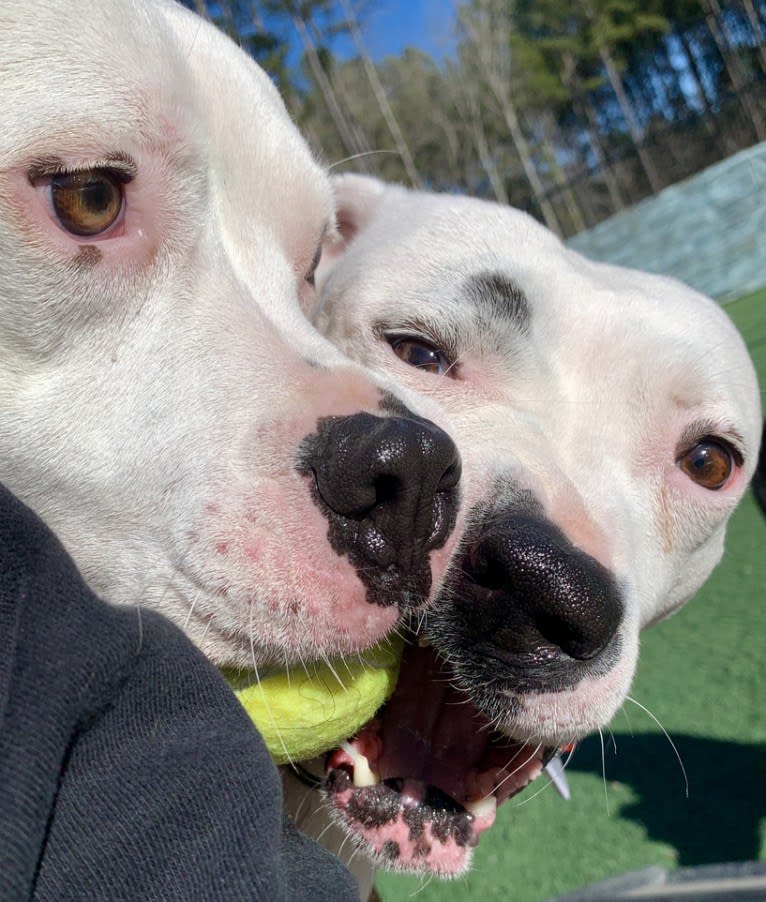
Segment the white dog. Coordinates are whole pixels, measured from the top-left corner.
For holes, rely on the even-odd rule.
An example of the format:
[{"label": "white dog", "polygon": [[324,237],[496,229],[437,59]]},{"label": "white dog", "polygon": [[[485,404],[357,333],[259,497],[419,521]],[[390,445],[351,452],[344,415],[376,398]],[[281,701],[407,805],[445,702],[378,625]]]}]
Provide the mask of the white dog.
[{"label": "white dog", "polygon": [[333,216],[330,183],[303,143],[268,77],[227,38],[181,6],[162,0],[41,0],[0,5],[0,480],[40,514],[61,538],[91,585],[109,601],[151,605],[172,618],[220,666],[280,664],[360,651],[388,633],[404,611],[432,598],[445,576],[458,504],[459,460],[451,440],[314,332],[298,304],[311,293],[318,246]]},{"label": "white dog", "polygon": [[[339,347],[366,365],[439,402],[449,414],[464,464],[465,490],[472,509],[460,565],[421,630],[421,643],[408,649],[396,694],[373,724],[329,760],[328,796],[339,818],[375,860],[406,870],[459,874],[469,866],[471,848],[494,819],[495,806],[533,780],[555,749],[607,723],[625,699],[635,668],[640,630],[671,614],[697,591],[721,556],[727,519],[744,492],[757,460],[760,429],[759,394],[753,368],[738,333],[718,305],[673,280],[587,261],[520,211],[472,199],[412,192],[349,175],[335,180],[339,234],[328,242],[316,277],[321,299],[315,322]],[[424,634],[437,649],[422,647]]]}]

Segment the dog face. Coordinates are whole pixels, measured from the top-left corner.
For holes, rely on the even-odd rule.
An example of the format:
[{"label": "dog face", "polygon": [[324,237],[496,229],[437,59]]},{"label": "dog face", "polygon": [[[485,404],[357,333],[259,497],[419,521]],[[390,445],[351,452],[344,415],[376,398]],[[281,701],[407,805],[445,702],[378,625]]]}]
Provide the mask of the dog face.
[{"label": "dog face", "polygon": [[298,302],[311,294],[317,247],[333,216],[329,183],[301,140],[267,76],[225,37],[173,2],[47,2],[5,5],[0,15],[0,478],[54,527],[94,588],[111,601],[151,604],[173,618],[215,662],[234,666],[309,659],[364,648],[391,629],[402,611],[432,596],[444,576],[456,514],[459,464],[453,445],[441,430],[407,410],[382,381],[347,360],[307,323]]},{"label": "dog face", "polygon": [[[626,697],[636,663],[639,631],[675,611],[697,591],[721,556],[727,519],[745,490],[758,456],[759,395],[753,369],[737,332],[717,305],[675,281],[588,261],[563,246],[552,234],[519,211],[471,199],[409,192],[356,176],[336,179],[339,236],[328,244],[318,274],[321,302],[315,318],[322,332],[364,364],[437,401],[448,411],[464,464],[466,493],[471,511],[460,563],[420,633],[439,651],[414,646],[408,650],[397,692],[376,723],[330,763],[329,794],[342,819],[380,860],[406,869],[459,873],[468,866],[471,845],[493,820],[495,805],[530,782],[554,750],[607,723]],[[354,786],[356,758],[366,755],[364,787]]]}]

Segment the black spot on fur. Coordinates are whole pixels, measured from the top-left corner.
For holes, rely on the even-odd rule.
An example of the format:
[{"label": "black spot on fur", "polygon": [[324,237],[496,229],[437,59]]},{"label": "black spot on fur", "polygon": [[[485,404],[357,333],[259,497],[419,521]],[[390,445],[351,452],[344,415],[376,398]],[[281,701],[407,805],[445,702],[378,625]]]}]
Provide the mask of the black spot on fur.
[{"label": "black spot on fur", "polygon": [[398,859],[401,853],[399,844],[395,841],[389,840],[384,845],[381,851],[381,854],[384,859],[388,861],[394,861]]},{"label": "black spot on fur", "polygon": [[523,334],[530,330],[531,314],[530,307],[527,297],[518,285],[506,275],[498,272],[485,272],[470,276],[463,285],[462,294],[480,313],[484,311],[494,318],[503,319],[517,331]]}]

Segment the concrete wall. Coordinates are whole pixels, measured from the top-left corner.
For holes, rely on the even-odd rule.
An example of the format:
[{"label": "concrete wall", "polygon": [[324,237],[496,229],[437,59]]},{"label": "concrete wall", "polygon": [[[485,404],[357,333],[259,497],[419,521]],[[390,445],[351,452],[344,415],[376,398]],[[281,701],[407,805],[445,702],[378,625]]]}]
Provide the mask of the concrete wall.
[{"label": "concrete wall", "polygon": [[766,143],[761,143],[721,162],[570,239],[568,245],[594,259],[675,276],[703,293],[725,302],[766,286]]}]

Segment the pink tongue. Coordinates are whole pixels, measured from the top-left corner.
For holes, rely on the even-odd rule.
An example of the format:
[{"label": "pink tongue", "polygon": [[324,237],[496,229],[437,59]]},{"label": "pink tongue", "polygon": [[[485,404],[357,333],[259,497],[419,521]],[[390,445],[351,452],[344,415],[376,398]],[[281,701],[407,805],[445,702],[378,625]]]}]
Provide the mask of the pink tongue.
[{"label": "pink tongue", "polygon": [[412,778],[437,787],[459,802],[467,799],[466,777],[482,756],[490,740],[489,724],[467,700],[465,695],[452,686],[448,669],[429,649],[409,644],[405,650],[396,691],[384,709],[382,723],[383,751],[377,767],[381,779],[396,778]]}]

